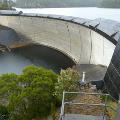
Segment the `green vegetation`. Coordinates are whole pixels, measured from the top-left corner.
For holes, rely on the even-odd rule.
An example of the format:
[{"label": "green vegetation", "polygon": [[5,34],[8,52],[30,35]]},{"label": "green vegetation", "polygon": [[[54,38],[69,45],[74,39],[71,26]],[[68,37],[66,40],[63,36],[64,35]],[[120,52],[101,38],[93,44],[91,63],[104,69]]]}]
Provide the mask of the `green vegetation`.
[{"label": "green vegetation", "polygon": [[80,75],[76,70],[69,68],[65,70],[61,70],[60,75],[58,77],[58,83],[56,83],[56,93],[60,100],[62,97],[63,91],[66,91],[68,92],[71,91],[69,92],[73,91],[74,91],[74,92],[79,90],[78,82],[80,77]]},{"label": "green vegetation", "polygon": [[[69,68],[65,70],[61,70],[60,75],[58,75],[52,71],[44,68],[33,66],[28,66],[23,70],[22,74],[18,75],[14,74],[15,73],[8,74],[4,74],[0,76],[0,120],[4,120],[2,119],[9,120],[31,120],[33,119],[38,120],[44,118],[45,118],[50,115],[51,116],[53,120],[56,120],[56,112],[58,107],[60,107],[62,96],[63,91],[79,91],[79,89],[78,82],[80,78],[80,74],[74,69]],[[106,113],[109,117],[113,119],[115,117],[116,111],[110,108],[118,109],[117,108],[117,103],[110,98],[112,97],[107,97],[108,101],[107,105],[111,106],[106,108]],[[79,99],[77,96],[73,95],[69,95],[65,97],[70,100],[71,99]],[[104,96],[100,98],[104,102],[106,98]],[[94,98],[90,98],[93,101]],[[95,99],[99,99],[99,97]]]},{"label": "green vegetation", "polygon": [[61,103],[61,96],[64,90],[72,91],[76,91],[77,87],[77,82],[79,78],[79,75],[76,70],[69,69],[61,71],[60,75],[55,74],[53,71],[44,68],[33,66],[28,66],[23,70],[22,74],[18,75],[14,74],[15,73],[8,74],[4,74],[0,76],[0,104],[2,104],[2,106],[0,106],[0,117],[5,116],[6,116],[6,120],[9,116],[9,120],[29,120],[34,119],[36,120],[47,117],[49,115],[51,115],[52,119],[55,120],[56,118],[56,113],[57,107],[59,107]]},{"label": "green vegetation", "polygon": [[[100,97],[104,104],[106,102],[107,107],[106,108],[106,113],[110,120],[114,120],[115,118],[118,106],[118,101],[113,98],[113,97],[109,95],[110,96],[100,96]],[[107,91],[106,92],[108,95]]]},{"label": "green vegetation", "polygon": [[51,110],[51,105],[57,103],[57,99],[55,95],[54,94],[55,88],[55,84],[57,81],[57,75],[53,72],[49,70],[43,68],[39,68],[34,66],[29,66],[22,71],[24,72],[20,75],[12,74],[5,74],[0,77],[0,93],[1,101],[5,101],[3,104],[7,106],[10,114],[9,117],[10,120],[24,120],[37,119],[41,118],[50,114]]},{"label": "green vegetation", "polygon": [[8,4],[6,3],[1,3],[0,1],[0,10],[4,10],[9,9]]},{"label": "green vegetation", "polygon": [[101,7],[102,5],[102,7],[115,8],[120,8],[120,0],[103,0]]},{"label": "green vegetation", "polygon": [[44,8],[59,7],[82,7],[86,6],[90,7],[94,6],[92,7],[99,6],[100,6],[100,2],[103,0],[85,0],[87,1],[81,0],[17,0],[16,2],[16,6],[19,7],[27,7],[29,8],[34,7],[32,8],[36,7],[34,8],[38,7],[42,8],[46,7]]},{"label": "green vegetation", "polygon": [[8,0],[0,0],[0,10],[5,10],[12,9],[12,6],[16,5],[15,4],[12,0],[6,1]]},{"label": "green vegetation", "polygon": [[118,107],[118,103],[112,100],[107,102],[109,103],[107,105],[111,107],[107,107],[107,114],[111,120],[114,120],[116,116],[117,111],[116,113]]},{"label": "green vegetation", "polygon": [[56,8],[63,7],[107,7],[120,8],[120,0],[16,0],[16,7],[31,8],[37,8],[35,7],[40,8],[53,8],[51,7],[55,8],[58,7]]},{"label": "green vegetation", "polygon": [[2,105],[0,105],[0,120],[7,120],[9,117],[9,113],[7,109],[8,108]]},{"label": "green vegetation", "polygon": [[24,8],[59,8],[64,7],[62,8],[67,7],[101,7],[116,8],[120,8],[120,0],[0,0],[0,9],[11,9],[12,5],[13,6]]}]

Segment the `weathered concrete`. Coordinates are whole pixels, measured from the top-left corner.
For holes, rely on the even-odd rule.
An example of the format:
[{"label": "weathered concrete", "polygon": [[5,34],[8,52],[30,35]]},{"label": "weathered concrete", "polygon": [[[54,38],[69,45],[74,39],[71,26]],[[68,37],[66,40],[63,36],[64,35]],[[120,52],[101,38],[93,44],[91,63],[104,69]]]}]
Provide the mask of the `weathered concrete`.
[{"label": "weathered concrete", "polygon": [[0,43],[1,45],[10,46],[13,44],[21,42],[20,41],[20,39],[17,34],[13,29],[3,26],[0,26]]},{"label": "weathered concrete", "polygon": [[113,41],[116,41],[115,38],[112,42],[110,39],[106,39],[105,37],[98,33],[94,30],[89,27],[92,21],[78,18],[61,16],[54,15],[50,15],[30,14],[21,14],[19,13],[8,15],[4,12],[5,13],[1,13],[0,20],[0,24],[11,28],[15,30],[18,34],[21,39],[21,40],[28,41],[31,43],[39,44],[47,46],[55,49],[62,52],[71,58],[78,64],[99,64],[107,66],[109,65],[111,58],[115,48],[115,44]]},{"label": "weathered concrete", "polygon": [[82,79],[83,72],[86,72],[85,80],[88,81],[96,81],[103,80],[107,70],[107,67],[99,65],[85,64],[80,64],[82,65],[77,65],[77,70],[80,71],[81,79]]}]

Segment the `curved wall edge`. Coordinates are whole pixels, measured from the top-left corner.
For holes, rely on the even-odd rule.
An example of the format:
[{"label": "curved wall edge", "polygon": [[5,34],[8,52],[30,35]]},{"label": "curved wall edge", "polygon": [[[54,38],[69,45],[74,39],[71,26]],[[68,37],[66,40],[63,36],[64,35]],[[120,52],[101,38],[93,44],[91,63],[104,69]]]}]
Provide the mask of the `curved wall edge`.
[{"label": "curved wall edge", "polygon": [[[69,56],[78,64],[99,64],[107,66],[109,65],[110,61],[116,45],[115,40],[109,36],[115,32],[116,31],[113,31],[108,35],[114,42],[97,32],[98,26],[98,24],[96,28],[96,23],[97,25],[99,21],[103,21],[101,23],[101,25],[104,20],[97,20],[93,21],[81,18],[77,18],[69,16],[48,15],[34,14],[22,14],[24,13],[17,14],[19,13],[15,14],[10,13],[10,14],[0,12],[1,13],[0,18],[0,24],[11,28],[15,30],[23,42],[25,41],[29,41],[30,43],[34,43],[48,46],[60,51]],[[101,29],[101,27],[98,28]]]}]

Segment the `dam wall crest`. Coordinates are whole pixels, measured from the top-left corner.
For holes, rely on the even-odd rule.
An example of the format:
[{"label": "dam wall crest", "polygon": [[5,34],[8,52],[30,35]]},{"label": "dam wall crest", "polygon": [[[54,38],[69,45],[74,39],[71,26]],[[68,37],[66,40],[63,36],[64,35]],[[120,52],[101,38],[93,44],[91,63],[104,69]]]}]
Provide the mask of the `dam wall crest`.
[{"label": "dam wall crest", "polygon": [[[105,27],[101,25],[107,21],[103,19],[90,20],[81,18],[79,18],[68,16],[51,15],[33,14],[26,14],[21,12],[9,11],[1,11],[0,14],[0,23],[1,25],[9,27],[15,30],[22,42],[27,41],[30,43],[38,44],[50,47],[60,51],[70,57],[75,63],[80,64],[99,64],[107,66],[109,65],[111,58],[115,48],[115,46],[117,43],[117,39],[116,35],[112,35],[116,32],[115,30],[111,30],[111,32],[107,31],[105,28],[102,32],[102,29]],[[110,37],[113,36],[112,38]]]}]

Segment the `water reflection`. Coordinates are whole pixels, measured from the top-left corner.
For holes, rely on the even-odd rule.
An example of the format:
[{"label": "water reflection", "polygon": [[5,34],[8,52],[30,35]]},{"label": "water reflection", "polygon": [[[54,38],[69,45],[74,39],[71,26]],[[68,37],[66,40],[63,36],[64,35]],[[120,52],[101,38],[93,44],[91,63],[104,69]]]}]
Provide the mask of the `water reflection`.
[{"label": "water reflection", "polygon": [[41,66],[54,70],[55,72],[59,72],[61,68],[64,69],[70,66],[73,66],[74,62],[67,57],[61,53],[49,48],[42,46],[34,45],[30,45],[25,47],[13,49],[11,52],[7,52],[3,54],[0,54],[0,74],[12,72],[19,74],[21,73],[22,69],[26,66],[33,64],[37,66]]}]

